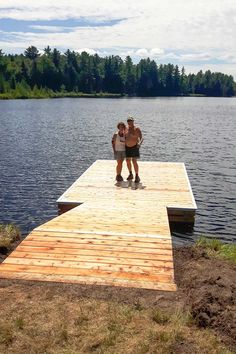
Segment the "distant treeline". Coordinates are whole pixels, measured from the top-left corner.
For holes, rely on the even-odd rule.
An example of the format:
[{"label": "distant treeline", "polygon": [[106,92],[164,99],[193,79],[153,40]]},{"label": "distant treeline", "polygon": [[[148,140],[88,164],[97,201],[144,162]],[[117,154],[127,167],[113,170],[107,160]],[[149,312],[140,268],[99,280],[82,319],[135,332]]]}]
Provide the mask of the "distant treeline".
[{"label": "distant treeline", "polygon": [[41,55],[36,47],[32,46],[25,50],[24,54],[16,55],[6,55],[0,49],[0,98],[48,97],[90,95],[121,95],[146,97],[190,95],[223,96],[234,96],[236,92],[236,85],[232,76],[217,72],[213,73],[209,70],[204,73],[200,71],[196,74],[186,74],[184,67],[180,68],[174,64],[157,65],[155,61],[148,58],[140,60],[138,64],[134,64],[128,55],[123,61],[120,56],[108,56],[103,58],[96,54],[91,55],[86,52],[79,53],[68,50],[63,54],[55,48],[46,47]]}]

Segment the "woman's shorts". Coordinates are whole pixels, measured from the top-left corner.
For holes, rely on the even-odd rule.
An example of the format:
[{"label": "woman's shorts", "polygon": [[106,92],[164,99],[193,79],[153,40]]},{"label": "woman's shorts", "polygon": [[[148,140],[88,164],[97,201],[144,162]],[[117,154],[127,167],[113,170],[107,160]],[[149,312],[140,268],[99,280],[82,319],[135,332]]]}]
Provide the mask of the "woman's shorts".
[{"label": "woman's shorts", "polygon": [[114,154],[114,159],[117,160],[124,160],[126,157],[126,152],[124,151],[115,151]]},{"label": "woman's shorts", "polygon": [[140,158],[139,147],[136,145],[131,147],[126,146],[126,158]]}]

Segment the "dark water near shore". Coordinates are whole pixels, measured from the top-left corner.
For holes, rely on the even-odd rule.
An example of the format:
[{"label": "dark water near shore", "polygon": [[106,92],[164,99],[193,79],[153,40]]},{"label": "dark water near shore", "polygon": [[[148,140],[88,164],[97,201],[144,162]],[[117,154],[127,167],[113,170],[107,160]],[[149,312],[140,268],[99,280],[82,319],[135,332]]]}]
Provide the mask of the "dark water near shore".
[{"label": "dark water near shore", "polygon": [[194,240],[203,233],[227,241],[236,241],[236,150],[235,146],[236,130],[236,98],[167,98],[145,99],[80,99],[32,100],[20,100],[0,101],[0,223],[14,222],[25,233],[57,215],[56,199],[97,159],[112,159],[111,138],[118,121],[126,119],[127,115],[132,114],[142,129],[145,140],[141,150],[143,160],[183,162],[185,163],[198,208],[193,235],[175,234],[173,239],[179,244]]}]

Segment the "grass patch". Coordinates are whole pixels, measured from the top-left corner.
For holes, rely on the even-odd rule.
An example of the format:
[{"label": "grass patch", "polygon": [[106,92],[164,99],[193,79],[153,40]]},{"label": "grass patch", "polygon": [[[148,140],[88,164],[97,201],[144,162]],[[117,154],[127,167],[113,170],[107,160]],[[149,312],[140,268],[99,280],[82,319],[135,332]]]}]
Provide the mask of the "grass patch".
[{"label": "grass patch", "polygon": [[194,321],[192,315],[190,311],[186,311],[179,309],[178,309],[171,315],[170,319],[170,323],[176,326],[190,326],[192,325]]},{"label": "grass patch", "polygon": [[11,244],[20,239],[21,234],[19,228],[12,224],[5,224],[7,225],[0,224],[0,252],[4,253],[10,249],[11,245]]},{"label": "grass patch", "polygon": [[208,254],[212,256],[215,256],[226,259],[234,263],[236,263],[236,244],[226,244],[221,241],[216,239],[212,239],[205,236],[201,236],[197,241],[196,243],[196,247],[201,247],[205,248]]},{"label": "grass patch", "polygon": [[0,100],[15,99],[38,99],[59,98],[117,98],[126,97],[126,95],[119,93],[108,93],[104,92],[94,93],[72,92],[55,92],[49,89],[39,89],[35,87],[34,89],[28,91],[26,90],[20,91],[14,90],[8,91],[10,92],[0,94]]},{"label": "grass patch", "polygon": [[151,343],[157,342],[158,343],[160,348],[166,349],[170,349],[176,344],[180,342],[184,342],[185,338],[184,333],[184,328],[176,328],[172,326],[167,326],[165,329],[156,331],[150,331],[149,338]]},{"label": "grass patch", "polygon": [[221,248],[221,252],[220,252],[223,257],[231,261],[236,263],[236,244],[232,245],[234,244],[223,244]]},{"label": "grass patch", "polygon": [[5,348],[7,348],[9,344],[11,344],[13,340],[14,334],[14,332],[12,326],[7,323],[1,322],[0,323],[0,344],[4,345]]},{"label": "grass patch", "polygon": [[24,321],[22,317],[17,317],[15,321],[15,324],[16,328],[21,329],[25,328],[24,327]]},{"label": "grass patch", "polygon": [[151,311],[151,319],[156,323],[160,325],[164,325],[169,324],[176,326],[189,326],[193,324],[193,319],[191,314],[189,311],[185,311],[181,309],[178,309],[171,313],[167,312],[163,312],[165,310],[155,309]]},{"label": "grass patch", "polygon": [[170,316],[166,313],[160,310],[160,309],[157,309],[153,310],[153,311],[151,315],[152,320],[156,323],[161,324],[159,325],[163,325],[169,322],[170,318]]},{"label": "grass patch", "polygon": [[206,329],[200,330],[194,326],[189,326],[190,320],[189,314],[180,308],[174,309],[168,308],[166,314],[164,309],[155,308],[144,308],[138,311],[131,305],[108,301],[72,298],[65,292],[57,293],[52,299],[48,299],[46,292],[42,292],[42,288],[28,287],[26,291],[34,293],[30,302],[18,284],[10,298],[8,293],[0,307],[2,318],[0,322],[0,353],[28,354],[31,347],[31,353],[69,354],[79,353],[116,354],[141,354],[148,353],[165,354],[190,351],[197,354],[208,353],[222,354],[230,353],[220,342],[212,332]]}]

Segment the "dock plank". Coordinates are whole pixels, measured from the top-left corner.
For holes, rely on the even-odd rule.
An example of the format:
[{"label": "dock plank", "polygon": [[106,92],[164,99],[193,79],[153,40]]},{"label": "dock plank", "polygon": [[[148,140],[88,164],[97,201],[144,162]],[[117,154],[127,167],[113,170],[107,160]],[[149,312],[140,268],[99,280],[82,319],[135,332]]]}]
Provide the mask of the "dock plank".
[{"label": "dock plank", "polygon": [[[89,239],[77,237],[72,237],[68,238],[57,236],[58,237],[52,236],[36,236],[32,235],[27,237],[27,241],[48,242],[54,242],[63,244],[64,243],[72,243],[75,245],[97,245],[125,247],[136,248],[136,247],[143,248],[150,248],[150,243],[137,240],[127,240],[122,239],[118,241],[110,239],[105,238],[101,239]],[[171,250],[172,248],[171,243],[167,244],[167,243],[163,244],[159,242],[160,243],[152,243],[152,247],[156,247],[158,245],[159,248],[162,248]]]},{"label": "dock plank", "polygon": [[[107,277],[111,276],[118,279],[132,279],[138,281],[151,281],[164,282],[168,283],[173,281],[173,274],[154,274],[149,272],[143,273],[130,272],[122,271],[118,271],[99,269],[91,269],[66,267],[61,267],[49,265],[45,265],[21,264],[10,264],[5,262],[1,264],[2,271],[7,271],[16,272],[21,271],[29,273],[46,274],[50,274],[78,276],[84,276],[91,277],[96,276],[103,277]],[[8,257],[8,262],[10,261],[10,257]]]},{"label": "dock plank", "polygon": [[148,281],[136,281],[132,279],[118,279],[110,277],[109,278],[93,277],[73,276],[69,275],[45,274],[29,273],[21,271],[20,272],[2,271],[0,274],[1,278],[12,279],[27,280],[32,281],[32,280],[44,282],[57,282],[72,283],[84,285],[97,285],[122,287],[141,288],[153,290],[170,291],[176,291],[176,284],[172,282],[168,283]]},{"label": "dock plank", "polygon": [[[48,246],[42,245],[44,246],[37,246],[29,244],[26,244],[17,246],[17,251],[22,252],[47,254],[47,252],[52,252],[56,254],[60,254],[79,255],[98,257],[107,256],[118,257],[128,259],[133,259],[140,260],[138,259],[149,260],[160,260],[165,261],[172,260],[172,254],[166,255],[161,250],[157,249],[152,253],[133,252],[116,250],[117,251],[113,251],[105,249],[95,249],[93,248],[89,249],[75,248],[71,249],[67,249],[62,247]],[[11,253],[11,257],[12,255],[15,253]]]},{"label": "dock plank", "polygon": [[56,282],[65,282],[92,285],[107,285],[125,287],[133,287],[169,291],[176,291],[174,276],[173,255],[171,235],[169,225],[169,216],[179,220],[193,220],[196,208],[195,202],[184,164],[182,163],[140,162],[140,166],[142,181],[139,185],[125,181],[117,185],[114,180],[115,162],[107,160],[98,160],[88,168],[58,200],[58,205],[61,215],[39,226],[32,231],[0,266],[0,278]]},{"label": "dock plank", "polygon": [[134,273],[148,275],[156,275],[160,274],[171,275],[173,278],[173,267],[168,267],[165,265],[158,266],[126,264],[122,264],[106,261],[108,262],[104,262],[100,259],[96,262],[94,259],[92,262],[83,260],[80,261],[76,260],[72,260],[64,259],[60,260],[56,259],[34,258],[29,257],[25,258],[9,257],[4,264],[38,266],[46,266],[62,268],[84,269],[88,269],[92,271],[98,271],[102,269],[104,271],[121,272]]},{"label": "dock plank", "polygon": [[[72,242],[63,242],[65,243],[54,241],[44,241],[46,242],[40,241],[32,241],[26,239],[26,240],[22,241],[22,245],[25,246],[27,245],[32,246],[38,246],[53,247],[62,248],[67,252],[72,249],[75,250],[75,249],[92,250],[102,250],[104,249],[108,251],[113,251],[135,253],[139,253],[154,254],[158,254],[158,249],[157,250],[153,248],[148,248],[134,247],[134,248],[116,245],[96,245],[89,243],[91,244],[83,245],[82,247]],[[170,249],[161,249],[159,252],[162,254],[168,255],[172,255],[172,250]]]},{"label": "dock plank", "polygon": [[122,265],[132,265],[139,266],[156,267],[160,269],[160,271],[164,268],[169,268],[173,269],[173,263],[171,257],[169,260],[157,259],[146,259],[121,257],[117,257],[107,254],[106,256],[102,255],[78,255],[61,253],[56,253],[50,252],[42,254],[43,253],[29,252],[22,252],[18,250],[11,254],[11,259],[14,258],[38,259],[63,260],[69,260],[69,261],[97,263],[99,262],[104,263]]},{"label": "dock plank", "polygon": [[119,235],[112,233],[108,234],[102,233],[101,234],[95,233],[91,234],[87,233],[83,233],[78,230],[73,232],[65,232],[49,230],[51,231],[49,232],[42,230],[37,230],[39,229],[35,230],[28,235],[31,236],[42,236],[40,237],[48,236],[57,238],[58,237],[63,237],[66,239],[77,237],[80,239],[85,240],[104,240],[104,239],[118,242],[124,240],[131,242],[140,243],[144,242],[147,243],[154,245],[159,245],[159,247],[163,246],[168,245],[171,247],[172,243],[171,242],[171,237],[163,237],[156,235],[152,235],[155,237],[142,237],[139,235],[135,237],[129,234],[123,235]]}]

